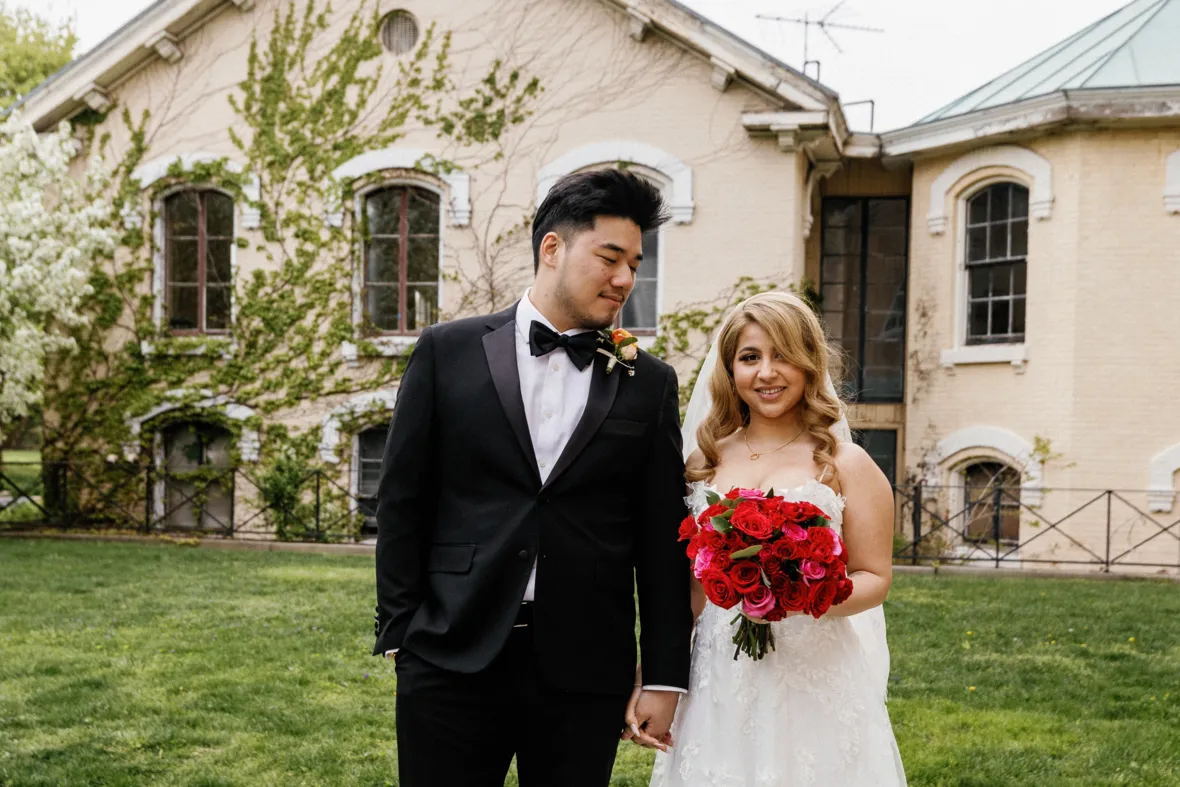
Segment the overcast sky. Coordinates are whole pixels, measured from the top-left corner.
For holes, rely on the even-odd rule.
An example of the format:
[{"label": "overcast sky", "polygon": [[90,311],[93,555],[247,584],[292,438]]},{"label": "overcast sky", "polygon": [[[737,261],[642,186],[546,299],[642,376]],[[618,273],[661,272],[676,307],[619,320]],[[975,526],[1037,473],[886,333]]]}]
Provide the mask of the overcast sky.
[{"label": "overcast sky", "polygon": [[[907,125],[1126,4],[1127,0],[855,0],[693,0],[681,0],[802,70],[804,55],[803,25],[758,20],[757,14],[818,18],[840,5],[827,19],[833,23],[881,28],[883,33],[831,29],[841,53],[816,27],[810,29],[808,58],[820,60],[820,80],[839,93],[844,104],[871,98],[876,101],[876,131]],[[74,17],[80,38],[79,53],[91,48],[148,5],[152,0],[8,0],[9,5],[22,5],[58,19]],[[856,130],[869,129],[869,107],[848,107],[849,122]]]}]

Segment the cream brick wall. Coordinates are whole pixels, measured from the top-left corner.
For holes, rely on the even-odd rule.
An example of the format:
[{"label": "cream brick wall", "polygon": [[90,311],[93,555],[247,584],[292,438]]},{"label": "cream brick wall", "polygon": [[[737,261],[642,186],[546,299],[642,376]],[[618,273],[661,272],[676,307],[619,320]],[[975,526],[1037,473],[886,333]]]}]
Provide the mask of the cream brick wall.
[{"label": "cream brick wall", "polygon": [[[1106,130],[1073,131],[1022,143],[1051,162],[1054,199],[1051,218],[1029,224],[1027,347],[1029,359],[1024,374],[1004,363],[956,366],[952,373],[939,366],[939,351],[952,347],[959,216],[956,197],[984,177],[1006,174],[995,168],[965,175],[947,194],[948,226],[944,235],[931,235],[926,225],[931,183],[957,156],[919,160],[914,167],[910,277],[909,344],[915,360],[908,373],[906,465],[916,469],[938,441],[968,426],[1002,427],[1031,443],[1039,435],[1064,457],[1044,467],[1044,484],[1049,488],[1137,489],[1113,500],[1115,554],[1159,531],[1138,512],[1147,512],[1148,463],[1155,454],[1180,442],[1180,410],[1175,405],[1180,378],[1180,311],[1173,305],[1180,288],[1180,216],[1166,215],[1162,199],[1165,157],[1180,147],[1180,130]],[[1105,543],[1106,502],[1093,504],[1062,528],[1092,547]],[[1175,537],[1164,534],[1126,559],[1175,562],[1180,554]],[[1041,513],[1050,519],[1064,515],[1094,496],[1049,491]],[[944,460],[932,475],[941,483],[954,482],[950,470],[969,456],[971,452]],[[1060,540],[1044,536],[1025,553],[1040,554],[1042,544]],[[1076,546],[1060,543],[1056,557],[1079,552]],[[1166,526],[1178,514],[1155,516]],[[1039,531],[1026,528],[1022,540]],[[920,315],[929,311],[928,330]]]},{"label": "cream brick wall", "polygon": [[[630,38],[628,17],[599,0],[570,0],[558,4],[536,0],[407,0],[393,4],[383,0],[382,9],[403,8],[416,15],[421,30],[432,24],[454,33],[452,59],[460,80],[468,84],[484,75],[494,58],[509,54],[545,86],[534,117],[509,160],[470,168],[472,219],[470,227],[455,227],[444,217],[444,271],[470,273],[477,267],[474,245],[519,221],[534,203],[541,168],[572,150],[613,139],[659,147],[692,169],[695,212],[690,224],[669,224],[664,231],[662,309],[669,312],[681,304],[712,300],[742,275],[797,280],[803,273],[802,207],[800,197],[807,166],[802,154],[781,152],[773,138],[751,138],[741,125],[741,112],[782,108],[737,82],[721,93],[710,85],[712,65],[652,33],[641,43]],[[279,0],[261,0],[246,14],[228,5],[180,43],[185,56],[175,65],[157,59],[112,90],[117,106],[99,132],[110,132],[115,158],[126,151],[130,142],[120,116],[124,107],[136,118],[149,109],[147,160],[201,151],[238,158],[227,132],[238,120],[227,101],[245,75],[250,36],[268,37]],[[531,250],[526,240],[516,247],[509,266],[517,276],[500,296],[500,308],[515,300],[531,278]],[[410,129],[398,147],[423,149],[466,165],[486,150],[467,155],[443,148],[428,129]],[[342,397],[309,404],[278,415],[278,419],[299,430],[317,426]],[[250,232],[251,248],[234,250],[239,276],[267,262],[254,248],[261,236]],[[443,283],[443,311],[454,317],[459,300],[454,284]],[[332,31],[338,31],[357,3],[337,2]],[[393,56],[384,56],[386,72],[396,68]],[[325,49],[334,35],[321,35]]]}]

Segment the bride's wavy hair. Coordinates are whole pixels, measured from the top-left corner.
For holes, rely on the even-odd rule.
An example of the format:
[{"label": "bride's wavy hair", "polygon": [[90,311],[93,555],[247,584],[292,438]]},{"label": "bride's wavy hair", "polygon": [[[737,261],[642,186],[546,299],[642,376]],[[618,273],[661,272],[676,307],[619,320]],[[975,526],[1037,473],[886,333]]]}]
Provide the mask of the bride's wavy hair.
[{"label": "bride's wavy hair", "polygon": [[733,374],[733,366],[741,333],[747,325],[756,324],[766,332],[774,347],[788,363],[802,370],[806,377],[805,391],[798,405],[802,424],[815,443],[813,458],[818,466],[828,468],[830,478],[838,478],[834,460],[838,442],[830,428],[841,418],[841,401],[826,387],[827,374],[837,379],[838,354],[829,348],[822,326],[814,313],[804,301],[788,292],[771,291],[758,294],[739,304],[726,318],[718,339],[718,359],[713,371],[701,370],[711,375],[708,382],[712,403],[711,411],[697,429],[698,446],[704,458],[704,465],[687,472],[688,481],[711,480],[719,461],[719,441],[749,424],[749,407],[736,392]]}]

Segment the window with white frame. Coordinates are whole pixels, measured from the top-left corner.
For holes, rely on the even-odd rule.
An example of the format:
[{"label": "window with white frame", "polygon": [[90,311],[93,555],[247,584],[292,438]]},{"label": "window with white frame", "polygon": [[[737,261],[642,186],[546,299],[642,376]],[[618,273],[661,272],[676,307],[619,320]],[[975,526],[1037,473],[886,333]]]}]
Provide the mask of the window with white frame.
[{"label": "window with white frame", "polygon": [[356,498],[359,511],[363,517],[362,534],[373,536],[376,532],[376,506],[382,460],[389,424],[385,423],[361,431],[356,437]]},{"label": "window with white frame", "polygon": [[226,194],[210,190],[187,190],[172,194],[164,200],[164,220],[165,299],[168,329],[174,334],[223,334],[229,332],[233,289],[231,260],[234,241],[234,200]]},{"label": "window with white frame", "polygon": [[988,186],[967,199],[964,245],[967,304],[965,341],[967,345],[1020,344],[1025,341],[1029,199],[1028,189],[1016,183],[1004,182]]},{"label": "window with white frame", "polygon": [[659,228],[644,233],[642,239],[642,249],[643,259],[637,271],[633,289],[621,312],[619,320],[620,326],[638,335],[656,333],[659,323],[660,241]]},{"label": "window with white frame", "polygon": [[966,541],[1013,543],[1019,541],[1019,533],[1021,502],[1021,475],[1019,471],[1005,464],[993,461],[981,461],[970,464],[962,470],[964,489],[964,527],[963,536]]},{"label": "window with white frame", "polygon": [[439,321],[439,279],[440,201],[438,193],[408,184],[378,188],[365,194],[363,214],[363,264],[362,297],[365,323],[372,332],[380,334],[416,334],[426,327]]}]

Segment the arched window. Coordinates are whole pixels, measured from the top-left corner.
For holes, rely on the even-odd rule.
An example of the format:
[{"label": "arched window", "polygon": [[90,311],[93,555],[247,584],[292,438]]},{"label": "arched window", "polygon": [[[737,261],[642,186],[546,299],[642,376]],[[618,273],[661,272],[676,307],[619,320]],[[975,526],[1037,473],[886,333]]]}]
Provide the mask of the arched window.
[{"label": "arched window", "polygon": [[376,534],[376,506],[381,467],[389,424],[385,423],[361,431],[356,437],[356,496],[359,510],[363,516],[362,535],[369,536]]},{"label": "arched window", "polygon": [[[164,524],[166,528],[233,531],[233,473],[230,454],[232,437],[229,431],[219,426],[198,422],[181,422],[169,426],[163,430]],[[208,477],[210,468],[214,470],[212,481]]]},{"label": "arched window", "polygon": [[164,201],[165,271],[165,302],[169,329],[175,334],[228,333],[230,326],[233,284],[231,262],[234,239],[234,200],[219,191],[186,190],[171,195]]},{"label": "arched window", "polygon": [[439,321],[439,265],[440,215],[438,194],[423,188],[402,185],[384,187],[370,192],[364,196],[364,250],[362,296],[365,322],[374,332],[388,334],[414,334]]},{"label": "arched window", "polygon": [[967,279],[966,345],[1021,344],[1025,339],[1029,197],[1028,189],[1015,183],[1005,182],[989,186],[967,199],[967,208],[964,259]]},{"label": "arched window", "polygon": [[972,542],[995,541],[998,533],[999,542],[1018,543],[1021,503],[1020,495],[1022,482],[1020,472],[1012,467],[993,461],[981,461],[970,464],[963,469],[964,495],[964,539]]}]

